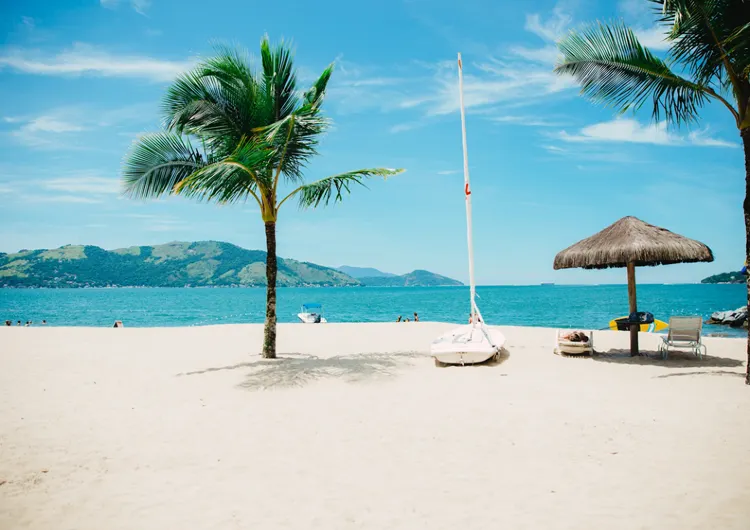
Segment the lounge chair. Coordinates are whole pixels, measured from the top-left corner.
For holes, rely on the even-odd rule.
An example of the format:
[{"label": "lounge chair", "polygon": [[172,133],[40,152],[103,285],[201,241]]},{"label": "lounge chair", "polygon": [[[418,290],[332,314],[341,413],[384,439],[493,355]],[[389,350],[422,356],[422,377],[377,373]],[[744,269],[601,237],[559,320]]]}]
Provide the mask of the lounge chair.
[{"label": "lounge chair", "polygon": [[702,358],[706,347],[701,343],[702,320],[701,316],[671,316],[669,322],[668,334],[662,337],[662,343],[658,346],[664,360],[668,359],[669,348],[690,348],[691,351],[700,358]]},{"label": "lounge chair", "polygon": [[588,337],[588,341],[573,341],[563,337],[565,335],[572,333],[570,330],[557,330],[555,338],[555,347],[554,354],[572,355],[594,354],[593,343],[593,331],[585,332],[578,332]]}]

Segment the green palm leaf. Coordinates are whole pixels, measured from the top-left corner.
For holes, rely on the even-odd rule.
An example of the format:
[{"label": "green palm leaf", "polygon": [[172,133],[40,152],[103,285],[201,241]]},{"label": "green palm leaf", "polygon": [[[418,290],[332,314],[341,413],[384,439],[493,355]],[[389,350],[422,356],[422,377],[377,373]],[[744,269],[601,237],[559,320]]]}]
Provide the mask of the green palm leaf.
[{"label": "green palm leaf", "polygon": [[671,59],[689,69],[697,83],[705,85],[728,77],[734,85],[750,62],[750,55],[747,46],[741,46],[742,41],[747,42],[747,30],[742,28],[750,24],[750,6],[746,0],[658,0],[663,12],[662,21],[673,27],[670,36],[672,43],[669,55]]},{"label": "green palm leaf", "polygon": [[333,63],[327,67],[307,92],[306,91],[303,98],[306,106],[317,108],[322,104],[327,86],[333,72],[334,67]]},{"label": "green palm leaf", "polygon": [[269,112],[262,110],[269,106],[252,77],[247,79],[241,65],[235,64],[238,58],[226,53],[203,63],[191,71],[180,76],[169,88],[163,104],[166,128],[181,134],[185,133],[201,137],[206,142],[220,146],[230,143],[237,144],[243,136],[249,135],[254,128],[267,123]]},{"label": "green palm leaf", "polygon": [[261,54],[263,73],[263,81],[266,93],[270,96],[273,106],[273,120],[276,121],[285,118],[291,114],[298,105],[298,101],[296,89],[296,76],[293,66],[293,51],[282,43],[272,48],[266,35],[261,42]]},{"label": "green palm leaf", "polygon": [[565,59],[555,68],[556,73],[572,75],[581,85],[583,94],[595,101],[611,106],[622,112],[639,109],[650,98],[653,103],[652,115],[658,120],[662,115],[671,123],[681,123],[693,121],[698,117],[698,110],[708,99],[709,93],[706,87],[677,75],[665,63],[640,44],[634,33],[620,23],[609,26],[600,24],[589,27],[580,32],[572,32],[557,44]]},{"label": "green palm leaf", "polygon": [[363,180],[373,177],[380,177],[387,178],[402,173],[403,169],[373,168],[353,171],[332,176],[301,186],[294,190],[279,203],[278,208],[289,198],[298,197],[300,208],[316,207],[322,204],[327,206],[331,200],[338,202],[342,200],[344,193],[351,193],[351,186],[356,185],[367,187]]},{"label": "green palm leaf", "polygon": [[321,115],[318,107],[310,107],[306,106],[283,119],[276,122],[258,131],[263,137],[265,142],[274,148],[272,163],[285,177],[294,182],[302,180],[304,167],[309,159],[317,154],[317,147],[320,136],[328,129],[329,121]]},{"label": "green palm leaf", "polygon": [[154,133],[142,136],[135,142],[126,156],[123,164],[122,179],[125,194],[134,198],[152,198],[175,192],[175,186],[187,178],[196,171],[206,166],[209,162],[206,155],[193,148],[188,140],[178,135],[170,133]]},{"label": "green palm leaf", "polygon": [[262,197],[272,185],[264,170],[269,164],[274,155],[273,148],[262,142],[256,141],[248,141],[242,143],[231,155],[200,168],[184,179],[175,187],[175,191],[184,196],[197,199],[201,201],[214,201],[224,204],[244,201],[252,196],[262,208]]}]

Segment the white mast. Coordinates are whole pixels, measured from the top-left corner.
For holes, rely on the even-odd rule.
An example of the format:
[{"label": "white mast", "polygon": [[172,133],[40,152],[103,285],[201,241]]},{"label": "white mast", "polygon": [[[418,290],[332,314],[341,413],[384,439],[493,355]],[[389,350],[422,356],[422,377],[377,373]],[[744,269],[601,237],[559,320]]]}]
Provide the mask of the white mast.
[{"label": "white mast", "polygon": [[463,77],[461,53],[458,53],[458,64],[459,86],[463,149],[463,167],[465,184],[464,189],[466,203],[467,235],[469,263],[470,298],[472,322],[477,323],[477,316],[481,317],[475,302],[475,288],[472,231],[472,211],[471,192],[469,174],[467,140],[465,114],[463,90]]}]

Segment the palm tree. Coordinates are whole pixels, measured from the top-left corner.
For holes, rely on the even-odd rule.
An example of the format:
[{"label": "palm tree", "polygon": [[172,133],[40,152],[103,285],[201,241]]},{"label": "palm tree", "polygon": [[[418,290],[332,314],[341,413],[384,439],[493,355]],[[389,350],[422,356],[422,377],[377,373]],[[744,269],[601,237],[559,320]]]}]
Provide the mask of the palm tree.
[{"label": "palm tree", "polygon": [[[657,121],[663,118],[670,125],[689,124],[698,120],[700,108],[712,100],[718,102],[728,110],[735,122],[743,142],[745,160],[746,184],[743,207],[746,232],[746,257],[750,258],[750,83],[750,0],[648,0],[655,5],[654,13],[664,28],[670,47],[664,61],[642,46],[633,32],[621,23],[591,25],[582,31],[569,33],[557,44],[564,58],[555,68],[556,73],[572,75],[581,85],[583,94],[592,100],[612,107],[622,113],[638,109],[647,102],[652,103],[652,119]],[[747,347],[748,361],[746,383],[750,385],[750,330]],[[748,301],[750,305],[750,283],[748,283]]]},{"label": "palm tree", "polygon": [[[260,45],[261,69],[254,72],[246,53],[225,47],[218,48],[216,56],[204,61],[192,70],[178,77],[169,88],[163,103],[164,131],[142,136],[133,144],[123,163],[122,178],[126,194],[134,198],[149,198],[173,194],[226,204],[251,200],[257,203],[265,228],[267,251],[266,271],[267,285],[266,313],[262,356],[274,359],[276,352],[276,283],[277,279],[276,224],[280,208],[290,199],[296,199],[301,208],[314,207],[338,201],[356,185],[363,185],[366,178],[375,176],[386,177],[402,171],[382,168],[356,170],[305,183],[302,170],[316,151],[317,142],[329,124],[322,114],[321,106],[334,65],[327,67],[307,91],[298,91],[291,48],[283,44],[272,47],[265,36]],[[280,198],[280,185],[292,189]]]}]

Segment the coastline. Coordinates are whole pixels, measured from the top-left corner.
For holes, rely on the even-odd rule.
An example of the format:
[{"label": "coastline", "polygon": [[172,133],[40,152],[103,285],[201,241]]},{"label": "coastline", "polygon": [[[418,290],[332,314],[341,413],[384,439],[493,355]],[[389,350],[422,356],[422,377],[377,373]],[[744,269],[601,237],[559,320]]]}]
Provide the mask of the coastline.
[{"label": "coastline", "polygon": [[[165,327],[221,324],[262,323],[265,319],[265,293],[263,289],[139,288],[93,289],[15,289],[0,291],[0,322],[5,320],[40,323],[44,318],[50,326],[63,325],[109,327],[118,319],[127,327]],[[297,323],[301,305],[312,302],[322,303],[325,317],[331,322],[396,322],[398,315],[411,316],[416,311],[422,321],[465,323],[468,313],[467,288],[376,287],[367,289],[333,288],[294,288],[278,289],[277,313],[279,322]],[[525,286],[479,287],[479,293],[483,317],[490,324],[544,327],[582,327],[596,329],[607,327],[611,319],[627,314],[627,294],[625,285],[608,286]],[[706,321],[715,311],[733,310],[741,305],[747,296],[742,286],[692,285],[669,286],[648,284],[639,287],[640,309],[652,312],[657,319],[668,321],[670,315],[700,314]],[[735,330],[706,326],[704,332],[740,337]]]},{"label": "coastline", "polygon": [[[262,324],[247,324],[173,328],[10,328],[0,331],[0,482],[0,528],[156,529],[185,527],[336,528],[486,528],[503,523],[512,528],[582,529],[681,528],[745,529],[750,496],[749,457],[745,442],[750,436],[750,396],[743,382],[745,343],[742,339],[707,338],[708,357],[702,360],[675,354],[667,361],[628,357],[626,332],[595,332],[595,348],[610,352],[595,359],[564,358],[552,354],[554,329],[500,326],[508,340],[506,357],[500,364],[460,368],[435,368],[427,352],[431,340],[454,324],[422,322],[404,326],[395,323],[303,325],[279,324],[279,360],[260,359]],[[641,333],[642,348],[654,350],[659,337]]]}]

